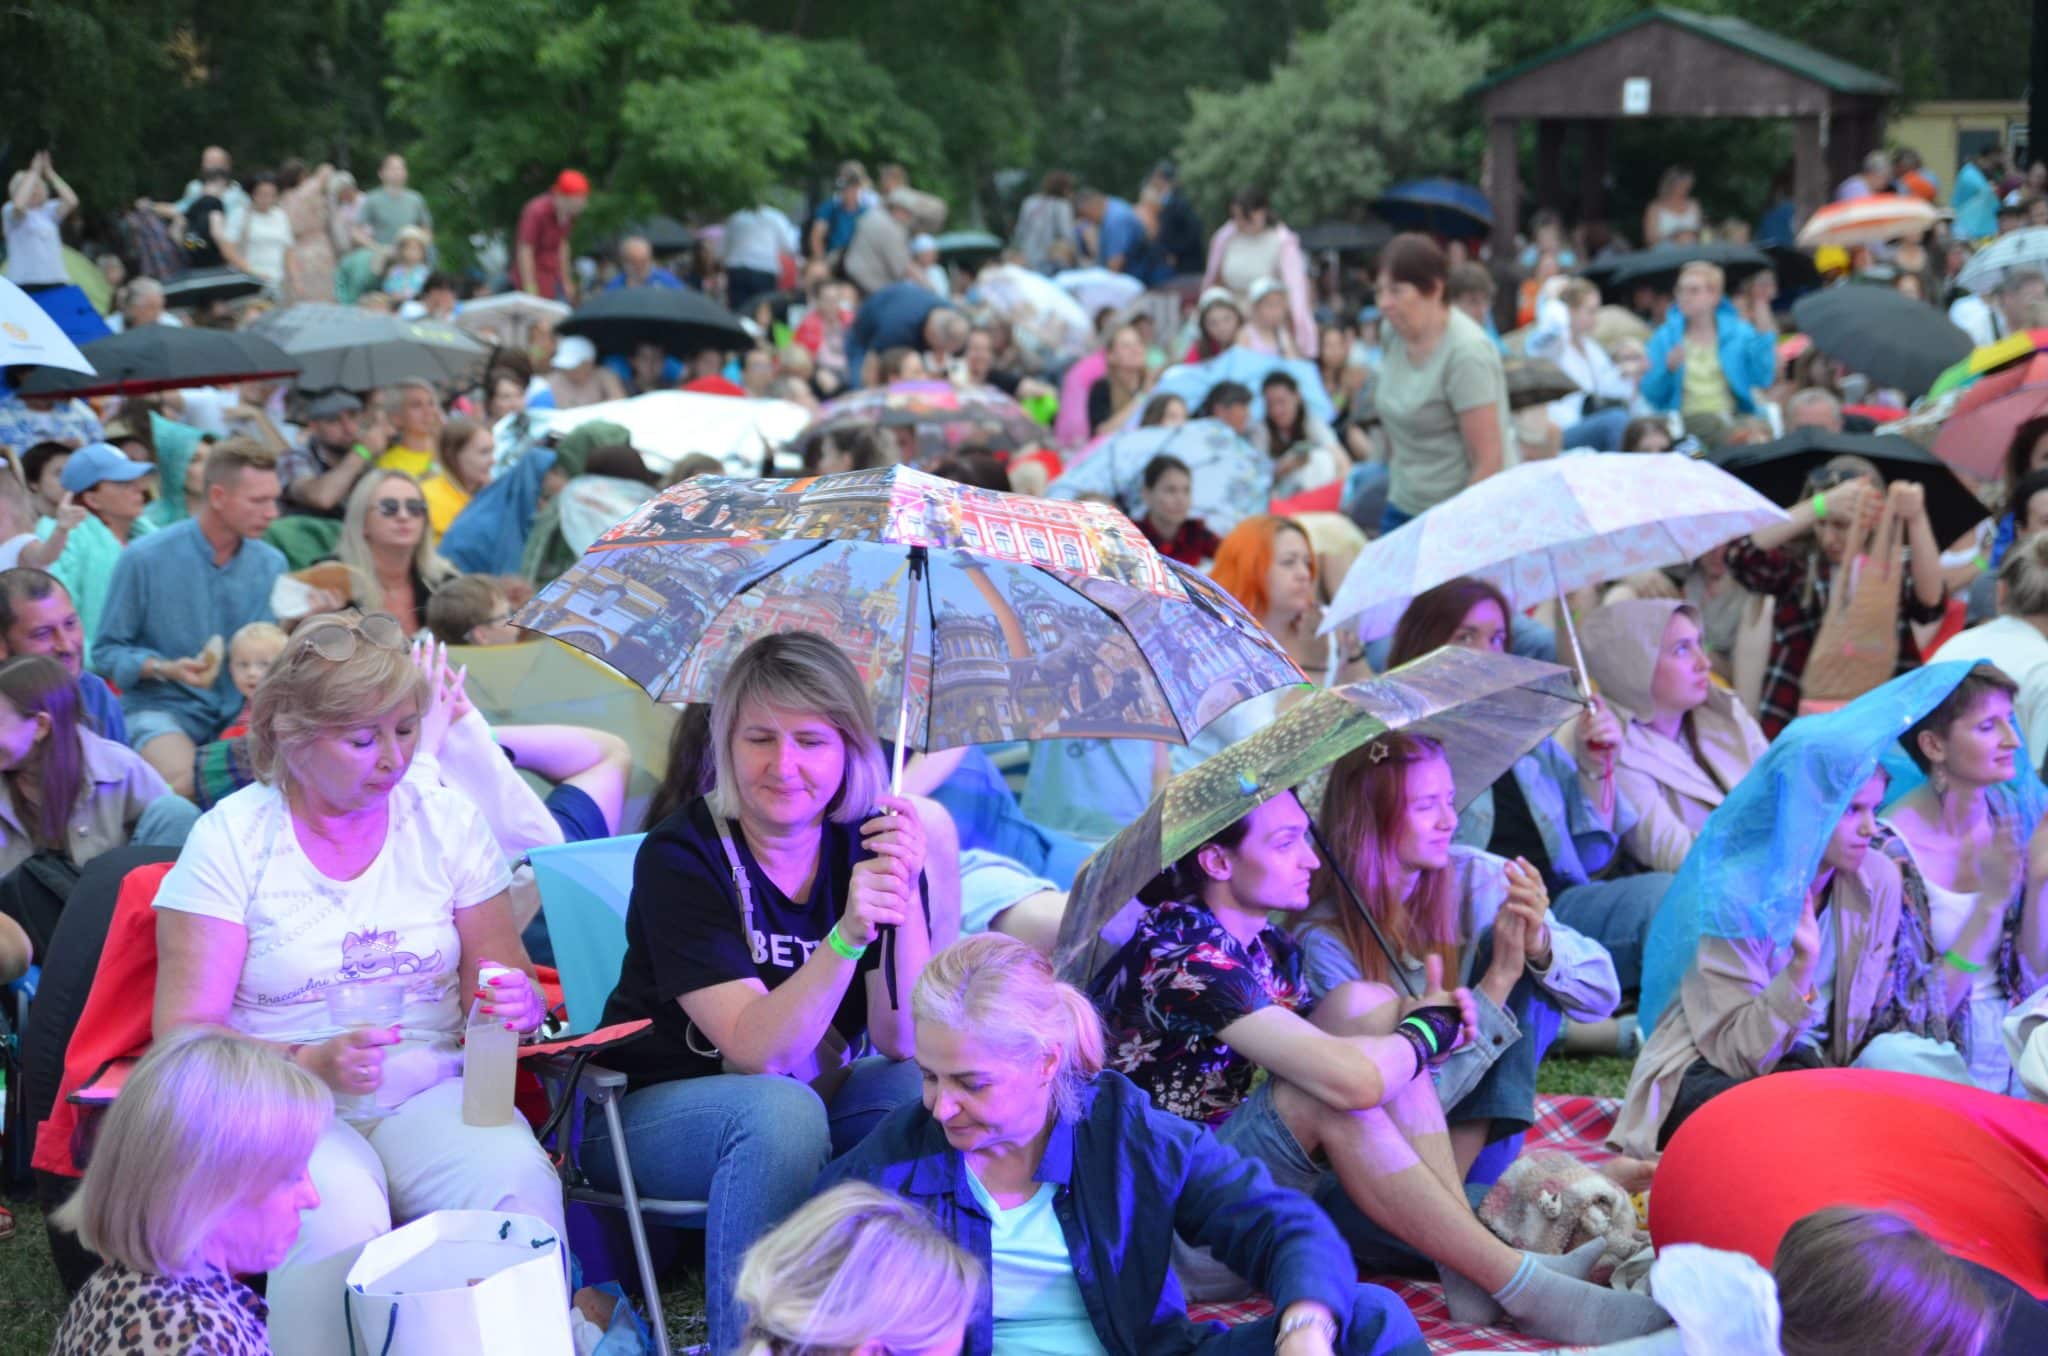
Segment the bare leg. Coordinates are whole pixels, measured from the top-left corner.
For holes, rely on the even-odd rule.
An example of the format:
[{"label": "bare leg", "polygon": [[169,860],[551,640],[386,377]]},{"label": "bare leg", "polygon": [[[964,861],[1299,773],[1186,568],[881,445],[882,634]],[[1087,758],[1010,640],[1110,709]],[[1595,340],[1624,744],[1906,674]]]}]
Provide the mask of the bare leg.
[{"label": "bare leg", "polygon": [[[1454,1152],[1454,1141],[1447,1136],[1442,1109],[1432,1080],[1417,1076],[1390,1095],[1382,1108],[1433,1174],[1463,1199],[1463,1170]],[[1311,1021],[1336,1035],[1381,1036],[1391,1033],[1400,1013],[1400,998],[1387,986],[1360,981],[1341,985],[1319,1000]]]},{"label": "bare leg", "polygon": [[1031,894],[996,914],[990,922],[989,929],[1022,941],[1048,956],[1053,954],[1068,898],[1067,892],[1048,890]]},{"label": "bare leg", "polygon": [[610,834],[618,834],[632,764],[631,750],[623,738],[605,731],[572,725],[502,725],[494,731],[498,743],[512,753],[514,764],[551,783],[572,785],[583,791],[599,809]]},{"label": "bare leg", "polygon": [[195,791],[195,746],[190,737],[179,731],[170,731],[153,737],[137,751],[163,778],[173,792],[190,799]]},{"label": "bare leg", "polygon": [[925,872],[930,910],[930,944],[934,954],[958,939],[960,928],[961,893],[958,832],[949,812],[937,802],[922,796],[908,796],[918,812],[926,834]]},{"label": "bare leg", "polygon": [[1449,1144],[1461,1179],[1471,1170],[1472,1164],[1490,1141],[1492,1119],[1466,1121],[1448,1129]]}]

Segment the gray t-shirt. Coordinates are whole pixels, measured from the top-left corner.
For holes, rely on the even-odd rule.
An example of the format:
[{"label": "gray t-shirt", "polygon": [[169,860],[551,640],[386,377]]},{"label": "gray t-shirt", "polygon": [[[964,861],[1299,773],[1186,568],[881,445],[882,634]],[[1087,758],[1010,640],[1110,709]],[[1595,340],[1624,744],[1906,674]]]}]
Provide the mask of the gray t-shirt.
[{"label": "gray t-shirt", "polygon": [[371,232],[378,244],[388,246],[394,243],[398,232],[408,226],[415,226],[432,233],[432,216],[423,198],[416,190],[405,189],[394,195],[381,187],[363,194],[358,218]]},{"label": "gray t-shirt", "polygon": [[1389,438],[1390,503],[1405,514],[1417,515],[1452,497],[1469,484],[1469,460],[1459,427],[1459,414],[1490,404],[1497,408],[1504,454],[1510,430],[1505,378],[1500,356],[1486,333],[1464,313],[1452,308],[1446,332],[1419,367],[1410,362],[1403,340],[1389,327],[1383,334],[1383,359],[1375,392],[1376,409]]}]

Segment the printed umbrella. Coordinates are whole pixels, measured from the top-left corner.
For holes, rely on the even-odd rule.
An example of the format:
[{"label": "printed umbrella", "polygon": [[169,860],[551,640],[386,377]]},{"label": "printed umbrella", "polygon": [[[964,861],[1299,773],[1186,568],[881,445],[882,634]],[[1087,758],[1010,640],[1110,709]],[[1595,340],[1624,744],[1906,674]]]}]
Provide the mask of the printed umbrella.
[{"label": "printed umbrella", "polygon": [[1086,354],[1095,341],[1089,315],[1080,302],[1045,276],[1017,265],[1001,265],[983,270],[968,297],[1010,325],[1015,339],[1033,367],[1043,371],[1063,368]]},{"label": "printed umbrella", "polygon": [[1479,188],[1449,178],[1434,178],[1407,182],[1387,189],[1373,205],[1374,213],[1398,230],[1417,230],[1452,238],[1476,239],[1485,237],[1494,226],[1490,201]]},{"label": "printed umbrella", "polygon": [[541,432],[562,434],[587,421],[605,421],[620,424],[632,434],[632,444],[652,470],[664,474],[686,455],[701,454],[719,458],[728,474],[744,477],[762,473],[770,457],[801,436],[812,416],[801,406],[789,401],[735,397],[685,391],[658,391],[565,411],[528,411],[535,437]]},{"label": "printed umbrella", "polygon": [[0,369],[23,365],[37,365],[91,374],[94,368],[59,325],[32,297],[13,282],[0,277]]},{"label": "printed umbrella", "polygon": [[1976,253],[1957,274],[1957,284],[1967,290],[1981,295],[1996,290],[2010,275],[2020,272],[2048,273],[2048,227],[2033,227],[2012,232],[1995,240]]},{"label": "printed umbrella", "polygon": [[[1639,571],[1690,561],[1722,543],[1786,518],[1782,509],[1715,466],[1678,454],[1589,453],[1521,464],[1480,482],[1364,547],[1325,613],[1322,632],[1352,625],[1364,641],[1390,634],[1413,596],[1465,574],[1492,582],[1518,607]],[[1574,651],[1578,644],[1566,609],[1565,616]]]},{"label": "printed umbrella", "polygon": [[1970,337],[1937,309],[1887,286],[1851,285],[1825,289],[1805,296],[1792,307],[1794,320],[1821,351],[1884,387],[1897,388],[1910,400],[1925,392],[1945,370],[1971,353]]},{"label": "printed umbrella", "polygon": [[708,349],[730,351],[748,348],[754,342],[736,315],[701,293],[692,290],[653,286],[637,286],[602,292],[582,304],[558,329],[560,333],[587,337],[604,353],[630,353],[637,343],[655,343],[679,358]]},{"label": "printed umbrella", "polygon": [[454,326],[429,320],[406,321],[396,316],[330,303],[301,303],[262,317],[248,332],[270,340],[299,362],[297,388],[303,391],[347,390],[366,391],[413,378],[442,385],[473,380],[489,357],[489,346]]},{"label": "printed umbrella", "polygon": [[1066,270],[1054,275],[1053,281],[1078,300],[1086,312],[1092,317],[1104,310],[1121,310],[1142,295],[1145,289],[1144,284],[1137,278],[1101,266]]},{"label": "printed umbrella", "polygon": [[1831,244],[1847,248],[1895,241],[1926,232],[1938,220],[1935,206],[1909,194],[1880,193],[1822,206],[1797,233],[1797,244],[1810,249]]},{"label": "printed umbrella", "polygon": [[[1292,359],[1236,347],[1202,363],[1176,365],[1165,370],[1153,388],[1152,397],[1169,394],[1179,396],[1193,412],[1216,384],[1229,380],[1247,386],[1253,394],[1252,418],[1263,419],[1263,399],[1261,386],[1267,375],[1276,370],[1286,372],[1294,378],[1309,412],[1326,423],[1334,421],[1336,409],[1323,384],[1316,362]],[[1127,427],[1136,428],[1143,409],[1132,410]]]},{"label": "printed umbrella", "polygon": [[1046,488],[1046,498],[1071,501],[1084,494],[1108,495],[1128,514],[1141,504],[1144,468],[1155,455],[1170,454],[1188,466],[1192,482],[1191,514],[1204,520],[1211,531],[1224,536],[1241,518],[1264,511],[1272,489],[1272,461],[1226,424],[1216,419],[1199,419],[1174,427],[1145,427],[1108,437],[1073,462]]},{"label": "printed umbrella", "polygon": [[1985,374],[2026,358],[2039,351],[2048,350],[2048,327],[2013,332],[1991,344],[1977,347],[1965,358],[1941,374],[1927,391],[1931,399],[1971,385]]},{"label": "printed umbrella", "polygon": [[2048,354],[2037,353],[1985,375],[1957,393],[1950,411],[1934,437],[1932,451],[1945,462],[1983,481],[1998,481],[2004,476],[2006,454],[2019,426],[2048,412]]},{"label": "printed umbrella", "polygon": [[612,529],[579,562],[520,611],[514,622],[587,651],[666,702],[712,700],[730,664],[752,638],[775,631],[806,630],[829,636],[860,670],[897,733],[898,772],[904,750],[1025,739],[1137,737],[1184,742],[1232,706],[1273,688],[1303,681],[1299,670],[1243,608],[1200,574],[1160,558],[1127,519],[1105,504],[1058,503],[960,485],[902,466],[786,481],[699,477],[675,486]]},{"label": "printed umbrella", "polygon": [[805,445],[834,434],[873,428],[910,429],[915,440],[915,464],[929,467],[962,443],[977,442],[998,450],[1013,451],[1034,446],[1046,440],[1046,432],[1016,402],[993,387],[958,388],[943,380],[896,382],[886,387],[865,389],[830,401],[821,407],[801,436]]},{"label": "printed umbrella", "polygon": [[196,386],[210,386],[293,375],[300,365],[275,344],[259,336],[193,327],[148,325],[92,342],[80,351],[98,375],[85,376],[55,368],[42,368],[18,384],[22,394],[44,396],[137,395]]},{"label": "printed umbrella", "polygon": [[[1061,977],[1082,986],[1107,957],[1101,934],[1120,913],[1137,908],[1133,897],[1160,872],[1261,803],[1303,784],[1361,744],[1396,729],[1426,735],[1442,743],[1454,774],[1460,808],[1496,781],[1521,757],[1577,712],[1582,705],[1567,669],[1515,656],[1444,647],[1376,678],[1311,693],[1260,732],[1241,740],[1168,782],[1142,815],[1087,860],[1073,884],[1054,954]],[[1318,848],[1326,862],[1334,859],[1318,835]]]},{"label": "printed umbrella", "polygon": [[1791,504],[1799,495],[1810,472],[1836,456],[1850,454],[1872,462],[1888,482],[1902,479],[1923,485],[1927,510],[1938,540],[1946,544],[1957,540],[1988,516],[1986,507],[1943,461],[1908,439],[1890,434],[1864,435],[1805,428],[1770,443],[1717,449],[1708,455],[1712,464],[1745,483],[1774,504]]}]

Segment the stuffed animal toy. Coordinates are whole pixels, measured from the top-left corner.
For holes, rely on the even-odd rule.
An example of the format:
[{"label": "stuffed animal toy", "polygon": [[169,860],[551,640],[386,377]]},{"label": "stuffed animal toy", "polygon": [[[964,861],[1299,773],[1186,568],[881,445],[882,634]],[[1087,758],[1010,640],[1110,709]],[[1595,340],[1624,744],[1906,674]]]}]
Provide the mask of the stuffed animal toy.
[{"label": "stuffed animal toy", "polygon": [[1641,1229],[1633,1202],[1618,1184],[1566,1153],[1550,1151],[1523,1155],[1514,1162],[1484,1198],[1477,1213],[1490,1229],[1511,1246],[1539,1254],[1564,1254],[1597,1237],[1606,1245],[1596,1272],[1610,1271],[1648,1243],[1647,1231]]}]

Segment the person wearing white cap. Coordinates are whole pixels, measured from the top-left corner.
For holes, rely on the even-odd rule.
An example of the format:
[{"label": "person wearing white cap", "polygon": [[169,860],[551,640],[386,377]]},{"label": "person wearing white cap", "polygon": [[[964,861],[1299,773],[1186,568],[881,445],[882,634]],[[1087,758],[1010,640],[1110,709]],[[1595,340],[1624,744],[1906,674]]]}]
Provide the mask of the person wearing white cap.
[{"label": "person wearing white cap", "polygon": [[[147,463],[133,461],[109,443],[95,442],[79,449],[66,462],[59,480],[68,498],[88,512],[72,529],[62,552],[48,567],[48,572],[65,585],[77,607],[87,645],[96,633],[115,565],[149,499],[142,481],[154,468]],[[38,535],[48,537],[58,527],[55,519],[44,519],[37,526]]]},{"label": "person wearing white cap", "polygon": [[564,335],[558,339],[548,380],[556,408],[564,410],[625,398],[626,393],[617,375],[598,363],[598,352],[592,340],[579,335]]},{"label": "person wearing white cap", "polygon": [[934,236],[927,233],[921,233],[912,238],[910,245],[913,262],[921,277],[938,296],[950,298],[950,279],[946,268],[941,260]]}]

